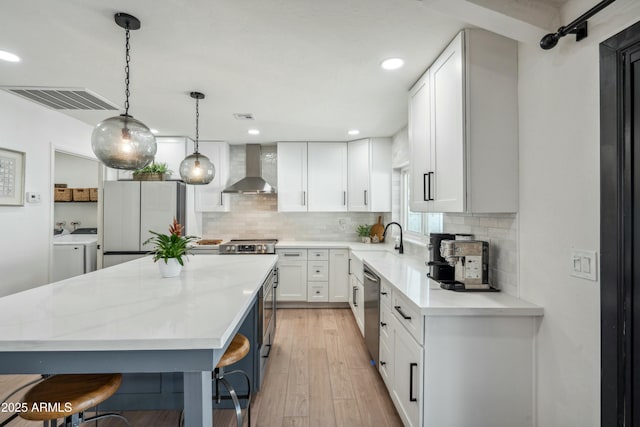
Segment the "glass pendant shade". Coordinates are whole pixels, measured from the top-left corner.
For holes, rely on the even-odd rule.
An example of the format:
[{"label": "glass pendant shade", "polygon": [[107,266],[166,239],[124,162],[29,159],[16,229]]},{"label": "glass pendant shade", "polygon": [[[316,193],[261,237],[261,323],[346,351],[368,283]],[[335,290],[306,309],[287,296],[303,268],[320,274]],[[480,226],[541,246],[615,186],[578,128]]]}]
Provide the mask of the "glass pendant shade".
[{"label": "glass pendant shade", "polygon": [[129,170],[136,170],[144,167],[152,162],[157,150],[157,145],[154,136],[146,125],[130,116],[122,115],[106,119],[98,124],[93,131],[91,141],[93,151],[100,161],[110,168]]},{"label": "glass pendant shade", "polygon": [[186,184],[197,185],[205,185],[210,183],[213,179],[215,175],[215,168],[212,162],[205,156],[197,152],[196,152],[186,157],[181,163],[179,170],[180,176]]}]

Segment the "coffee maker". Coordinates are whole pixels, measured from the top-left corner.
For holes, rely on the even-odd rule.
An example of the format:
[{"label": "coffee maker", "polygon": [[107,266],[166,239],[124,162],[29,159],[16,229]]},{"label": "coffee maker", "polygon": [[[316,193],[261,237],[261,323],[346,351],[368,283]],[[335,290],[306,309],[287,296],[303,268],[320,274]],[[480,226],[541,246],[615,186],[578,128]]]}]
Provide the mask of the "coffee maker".
[{"label": "coffee maker", "polygon": [[438,281],[445,280],[454,280],[454,267],[450,266],[448,262],[441,256],[440,252],[441,242],[444,240],[455,240],[455,234],[441,233],[430,233],[428,246],[429,260],[427,263],[429,270],[428,277]]},{"label": "coffee maker", "polygon": [[487,241],[471,240],[445,240],[441,242],[440,249],[441,255],[446,261],[451,266],[455,268],[454,281],[441,283],[441,287],[445,289],[460,291],[467,291],[471,290],[480,291],[496,291],[489,284],[488,276],[489,252],[489,245]]}]

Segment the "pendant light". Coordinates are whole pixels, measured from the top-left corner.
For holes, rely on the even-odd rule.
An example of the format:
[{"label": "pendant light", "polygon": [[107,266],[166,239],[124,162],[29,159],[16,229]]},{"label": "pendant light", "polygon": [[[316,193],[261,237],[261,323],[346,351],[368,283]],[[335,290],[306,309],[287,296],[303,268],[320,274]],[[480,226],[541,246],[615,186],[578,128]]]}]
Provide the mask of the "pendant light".
[{"label": "pendant light", "polygon": [[126,52],[125,81],[125,110],[124,114],[106,119],[97,125],[93,131],[91,141],[93,151],[100,161],[110,168],[129,170],[136,170],[144,167],[153,161],[157,148],[155,137],[147,126],[129,115],[130,54],[130,30],[136,30],[140,28],[140,21],[136,18],[125,13],[118,13],[114,16],[116,24],[126,30],[126,39],[125,48]]},{"label": "pendant light", "polygon": [[215,175],[215,168],[212,162],[205,156],[199,153],[199,100],[204,99],[205,95],[199,92],[191,92],[190,96],[196,100],[196,131],[194,149],[194,153],[188,156],[181,162],[179,170],[180,175],[186,184],[197,185],[205,185],[210,183],[213,179]]}]

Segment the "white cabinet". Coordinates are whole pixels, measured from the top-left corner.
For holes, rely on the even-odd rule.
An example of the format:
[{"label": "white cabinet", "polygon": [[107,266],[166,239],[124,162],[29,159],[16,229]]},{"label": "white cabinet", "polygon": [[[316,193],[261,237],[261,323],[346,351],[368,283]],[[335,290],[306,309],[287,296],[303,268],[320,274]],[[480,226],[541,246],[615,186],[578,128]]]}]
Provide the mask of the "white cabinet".
[{"label": "white cabinet", "polygon": [[391,177],[392,173],[391,158],[391,141],[387,138],[370,138],[348,142],[348,190],[347,195],[349,211],[382,212],[391,212]]},{"label": "white cabinet", "polygon": [[199,144],[199,152],[209,158],[215,167],[215,175],[213,181],[206,185],[198,185],[194,186],[195,198],[195,212],[228,212],[230,209],[230,202],[229,195],[222,192],[227,185],[230,171],[229,162],[229,144],[225,142],[205,142],[201,141]]},{"label": "white cabinet", "polygon": [[308,171],[308,211],[323,212],[338,212],[347,210],[347,179],[348,175],[347,164],[347,144],[343,142],[309,142],[307,154]]},{"label": "white cabinet", "polygon": [[346,249],[329,249],[329,302],[347,302],[349,298],[349,273],[348,269],[349,261],[349,251]]},{"label": "white cabinet", "polygon": [[278,146],[278,210],[282,212],[300,212],[311,211],[338,212],[347,210],[347,144],[342,142],[280,142]]},{"label": "white cabinet", "polygon": [[277,145],[278,165],[277,170],[278,192],[278,211],[285,212],[304,212],[308,210],[307,185],[307,142],[279,142]]},{"label": "white cabinet", "polygon": [[53,262],[52,281],[54,282],[80,275],[85,273],[85,256],[84,245],[57,245],[53,244]]},{"label": "white cabinet", "polygon": [[518,204],[517,56],[517,43],[512,40],[480,29],[464,29],[447,47],[409,92],[409,139],[411,150],[411,209],[415,211],[444,212],[516,212]]},{"label": "white cabinet", "polygon": [[277,297],[278,301],[307,301],[307,272],[308,268],[307,261],[307,249],[278,249],[277,253],[279,257],[278,264],[279,281],[277,291]]},{"label": "white cabinet", "polygon": [[[393,391],[393,395],[396,406],[405,426],[409,426],[416,427],[421,425],[421,421],[423,402],[422,378],[423,372],[423,349],[406,330],[403,326],[397,326],[394,328],[393,369],[394,374]],[[433,390],[432,393],[437,393],[437,390]]]}]

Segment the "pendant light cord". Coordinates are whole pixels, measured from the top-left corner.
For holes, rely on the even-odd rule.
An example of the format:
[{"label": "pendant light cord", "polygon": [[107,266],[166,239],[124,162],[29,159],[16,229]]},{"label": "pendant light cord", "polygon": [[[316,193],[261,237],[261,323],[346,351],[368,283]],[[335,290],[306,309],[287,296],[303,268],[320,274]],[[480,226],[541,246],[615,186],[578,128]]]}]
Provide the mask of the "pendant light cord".
[{"label": "pendant light cord", "polygon": [[195,147],[195,153],[198,153],[199,143],[199,100],[200,99],[196,98],[196,128]]},{"label": "pendant light cord", "polygon": [[126,54],[125,58],[126,62],[125,71],[125,114],[124,112],[125,117],[128,117],[129,106],[130,88],[129,90],[130,78],[130,31],[127,25],[126,32],[126,41],[125,46]]}]

